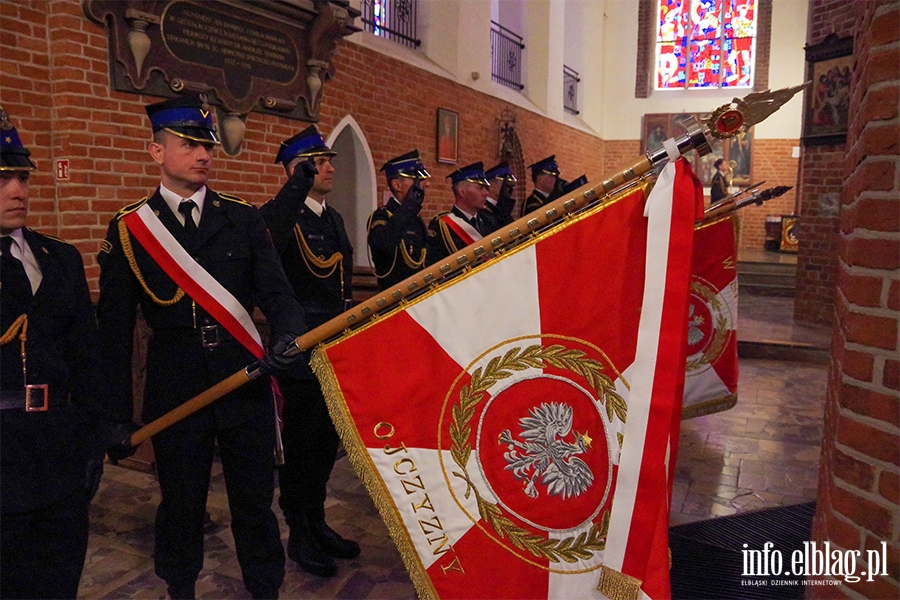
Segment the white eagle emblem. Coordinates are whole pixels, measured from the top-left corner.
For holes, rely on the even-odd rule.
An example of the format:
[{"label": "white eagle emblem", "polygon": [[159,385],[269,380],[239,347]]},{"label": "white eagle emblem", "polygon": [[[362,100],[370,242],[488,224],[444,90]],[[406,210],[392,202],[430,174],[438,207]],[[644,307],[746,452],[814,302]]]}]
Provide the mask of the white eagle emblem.
[{"label": "white eagle emblem", "polygon": [[572,428],[573,411],[570,405],[554,402],[544,403],[529,411],[530,415],[519,420],[523,442],[513,439],[509,430],[502,431],[497,442],[508,445],[509,449],[503,454],[507,464],[505,470],[511,470],[516,480],[525,481],[524,491],[530,498],[537,498],[539,494],[535,483],[541,483],[547,486],[548,493],[554,496],[561,495],[563,500],[580,495],[593,483],[594,476],[589,466],[575,455],[585,453],[593,440],[586,434],[575,433],[573,443],[565,440]]},{"label": "white eagle emblem", "polygon": [[699,315],[695,315],[695,304],[692,302],[689,307],[689,321],[688,344],[690,346],[694,346],[703,340],[704,335],[701,328],[705,320],[703,316]]}]

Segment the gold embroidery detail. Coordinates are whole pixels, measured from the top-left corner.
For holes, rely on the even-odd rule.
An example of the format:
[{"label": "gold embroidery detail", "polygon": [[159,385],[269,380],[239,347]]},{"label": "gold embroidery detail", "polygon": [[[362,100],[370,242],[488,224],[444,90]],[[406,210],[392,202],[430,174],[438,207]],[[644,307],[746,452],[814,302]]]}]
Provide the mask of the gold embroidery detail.
[{"label": "gold embroidery detail", "polygon": [[611,600],[637,600],[640,596],[640,590],[641,580],[620,572],[606,565],[601,565],[601,576],[598,585],[596,589]]},{"label": "gold embroidery detail", "polygon": [[144,291],[155,304],[162,306],[172,306],[181,300],[185,295],[185,291],[178,286],[172,298],[168,300],[163,300],[156,296],[150,289],[138,267],[130,240],[130,236],[126,225],[123,220],[118,220],[118,227],[119,237],[123,248],[123,252],[132,271]]}]

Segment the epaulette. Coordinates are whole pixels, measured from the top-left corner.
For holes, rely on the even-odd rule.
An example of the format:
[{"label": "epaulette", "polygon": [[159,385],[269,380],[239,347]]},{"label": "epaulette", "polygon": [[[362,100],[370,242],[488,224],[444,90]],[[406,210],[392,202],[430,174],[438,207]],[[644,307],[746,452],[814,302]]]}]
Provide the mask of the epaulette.
[{"label": "epaulette", "polygon": [[31,231],[38,234],[43,237],[56,242],[62,243],[68,245],[72,245],[71,243],[63,239],[38,231],[32,229]]},{"label": "epaulette", "polygon": [[221,198],[228,201],[233,202],[246,206],[253,206],[252,204],[238,197],[220,192],[216,192]]},{"label": "epaulette", "polygon": [[120,219],[126,215],[137,210],[145,203],[149,200],[149,196],[139,201],[124,207],[117,212],[114,219]]}]

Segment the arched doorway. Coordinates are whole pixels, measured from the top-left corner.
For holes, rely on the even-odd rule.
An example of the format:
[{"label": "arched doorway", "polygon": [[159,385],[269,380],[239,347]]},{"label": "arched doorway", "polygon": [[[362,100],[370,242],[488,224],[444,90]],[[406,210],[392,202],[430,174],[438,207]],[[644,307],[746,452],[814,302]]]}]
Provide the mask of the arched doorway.
[{"label": "arched doorway", "polygon": [[327,202],[341,213],[354,251],[354,268],[370,269],[367,248],[367,217],[376,209],[376,195],[377,191],[376,178],[371,151],[358,124],[352,116],[346,115],[332,131],[326,142],[337,154],[332,160],[335,170],[334,187],[327,197]]}]

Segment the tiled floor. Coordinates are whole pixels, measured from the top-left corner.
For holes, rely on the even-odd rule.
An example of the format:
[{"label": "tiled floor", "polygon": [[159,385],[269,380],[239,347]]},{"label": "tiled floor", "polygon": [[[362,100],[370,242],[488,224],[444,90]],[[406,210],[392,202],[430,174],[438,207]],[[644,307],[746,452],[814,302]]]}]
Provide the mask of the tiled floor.
[{"label": "tiled floor", "polygon": [[[671,522],[678,524],[761,508],[804,502],[815,498],[826,372],[824,364],[742,358],[738,405],[728,411],[684,421],[681,435]],[[154,575],[152,558],[154,513],[159,494],[153,475],[107,465],[101,488],[93,503],[89,553],[78,598],[165,598],[166,585]],[[301,572],[289,561],[281,598],[415,598],[414,589],[383,523],[345,457],[335,465],[327,511],[332,527],[361,543],[362,553],[358,559],[340,562],[338,575],[324,580]],[[215,470],[210,493],[205,567],[197,586],[198,598],[246,598],[235,556],[221,470]],[[739,308],[739,339],[797,340],[819,347],[828,347],[828,331],[794,325],[790,316],[791,299],[742,296]],[[286,540],[287,530],[282,520],[282,534]]]}]

